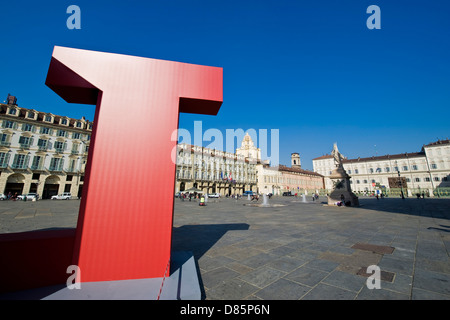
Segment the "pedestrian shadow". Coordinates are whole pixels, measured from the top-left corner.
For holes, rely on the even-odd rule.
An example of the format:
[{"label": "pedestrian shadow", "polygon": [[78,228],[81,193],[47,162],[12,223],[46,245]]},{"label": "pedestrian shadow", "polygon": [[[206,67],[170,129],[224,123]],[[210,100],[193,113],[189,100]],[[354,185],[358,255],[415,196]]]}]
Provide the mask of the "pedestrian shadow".
[{"label": "pedestrian shadow", "polygon": [[[444,228],[430,227],[426,228],[429,230],[434,230],[446,232],[450,232],[450,226],[442,225],[439,226]],[[443,229],[446,228],[448,229]]]}]

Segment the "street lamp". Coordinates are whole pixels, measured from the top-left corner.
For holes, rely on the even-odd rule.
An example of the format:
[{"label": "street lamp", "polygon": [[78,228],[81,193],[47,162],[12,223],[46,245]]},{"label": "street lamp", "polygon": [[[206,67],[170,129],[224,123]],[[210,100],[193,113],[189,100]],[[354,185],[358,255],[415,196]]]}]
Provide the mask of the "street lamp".
[{"label": "street lamp", "polygon": [[404,199],[403,187],[402,182],[400,175],[400,173],[399,166],[397,161],[393,162],[395,163],[395,167],[394,170],[396,167],[398,175],[398,180],[400,185],[401,191],[401,198]]},{"label": "street lamp", "polygon": [[404,194],[403,190],[402,181],[400,176],[400,172],[398,169],[398,175],[401,191],[401,198],[404,199]]}]

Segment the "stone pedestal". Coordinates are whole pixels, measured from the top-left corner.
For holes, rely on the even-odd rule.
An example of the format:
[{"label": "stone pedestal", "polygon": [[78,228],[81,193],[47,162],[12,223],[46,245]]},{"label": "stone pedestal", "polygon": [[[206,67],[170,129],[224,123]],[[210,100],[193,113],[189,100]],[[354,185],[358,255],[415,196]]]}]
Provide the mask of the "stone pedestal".
[{"label": "stone pedestal", "polygon": [[334,169],[331,174],[329,178],[333,181],[334,185],[334,189],[328,197],[328,205],[339,205],[342,203],[348,206],[359,206],[359,200],[357,196],[351,191],[350,182],[350,176],[346,172],[343,167],[339,167]]}]

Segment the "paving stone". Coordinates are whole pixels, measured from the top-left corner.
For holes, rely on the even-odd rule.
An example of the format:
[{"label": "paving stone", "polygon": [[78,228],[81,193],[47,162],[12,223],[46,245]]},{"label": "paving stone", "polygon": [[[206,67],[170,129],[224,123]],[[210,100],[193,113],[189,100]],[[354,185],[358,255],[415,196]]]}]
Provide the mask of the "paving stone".
[{"label": "paving stone", "polygon": [[350,274],[342,271],[334,270],[336,271],[331,272],[327,277],[322,280],[322,284],[323,283],[331,285],[351,291],[358,292],[360,291],[362,287],[366,285],[366,278],[362,277],[362,276]]},{"label": "paving stone", "polygon": [[262,266],[268,263],[277,258],[277,256],[265,253],[260,253],[245,260],[241,262],[243,264],[253,268],[257,268]]},{"label": "paving stone", "polygon": [[311,288],[282,278],[276,281],[255,293],[258,298],[270,300],[297,300],[302,298],[305,294],[311,290]]},{"label": "paving stone", "polygon": [[411,299],[414,300],[450,300],[450,295],[445,295],[434,292],[429,291],[418,288],[413,288],[412,295]]},{"label": "paving stone", "polygon": [[306,285],[310,287],[314,287],[316,285],[326,277],[329,273],[325,271],[322,271],[304,266],[303,266],[287,274],[285,278],[300,284]]},{"label": "paving stone", "polygon": [[279,270],[278,270],[265,266],[263,266],[244,275],[239,276],[240,279],[260,288],[262,288],[284,276],[287,273]]},{"label": "paving stone", "polygon": [[201,278],[202,276],[202,281],[205,287],[207,288],[211,288],[224,282],[239,275],[240,274],[228,268],[224,267],[220,267],[213,270],[202,273]]},{"label": "paving stone", "polygon": [[410,300],[409,295],[393,291],[382,289],[384,288],[378,289],[369,289],[365,286],[358,295],[357,294],[356,300]]},{"label": "paving stone", "polygon": [[334,270],[335,268],[339,266],[339,264],[332,261],[330,261],[319,259],[314,259],[316,260],[312,260],[305,264],[305,266],[311,268],[323,271],[330,272]]},{"label": "paving stone", "polygon": [[234,278],[228,281],[224,281],[218,285],[208,290],[208,299],[213,300],[239,300],[244,299],[248,297],[259,290],[259,288],[246,282],[236,278]]},{"label": "paving stone", "polygon": [[444,274],[426,270],[416,269],[414,275],[413,287],[418,288],[446,295],[450,295],[450,274]]},{"label": "paving stone", "polygon": [[315,287],[301,299],[303,300],[355,300],[357,293],[350,291],[337,287],[321,283]]},{"label": "paving stone", "polygon": [[388,256],[383,256],[381,260],[378,264],[378,266],[382,269],[380,270],[389,271],[395,273],[405,274],[407,275],[411,275],[413,274],[414,266],[414,260],[404,259],[399,259],[394,257]]},{"label": "paving stone", "polygon": [[297,268],[302,265],[306,264],[309,261],[305,259],[296,259],[291,257],[285,256],[268,263],[267,266],[277,269],[282,271],[289,272]]},{"label": "paving stone", "polygon": [[394,277],[392,282],[385,281],[381,281],[381,288],[400,293],[405,294],[409,296],[411,295],[412,286],[413,278],[414,277],[402,274],[395,274],[395,277]]}]

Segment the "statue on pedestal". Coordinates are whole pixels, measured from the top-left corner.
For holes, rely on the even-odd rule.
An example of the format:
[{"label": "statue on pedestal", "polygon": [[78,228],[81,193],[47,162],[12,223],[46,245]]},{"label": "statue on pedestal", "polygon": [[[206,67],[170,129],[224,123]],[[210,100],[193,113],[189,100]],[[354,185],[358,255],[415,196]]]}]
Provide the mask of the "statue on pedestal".
[{"label": "statue on pedestal", "polygon": [[333,190],[328,197],[328,204],[331,205],[359,206],[359,201],[357,197],[352,193],[350,185],[350,176],[346,172],[343,166],[343,160],[345,159],[338,149],[337,144],[335,142],[331,154],[334,158],[335,168],[329,177],[333,183]]}]

